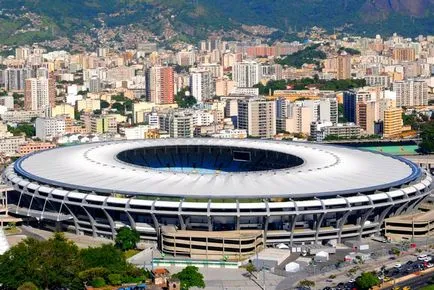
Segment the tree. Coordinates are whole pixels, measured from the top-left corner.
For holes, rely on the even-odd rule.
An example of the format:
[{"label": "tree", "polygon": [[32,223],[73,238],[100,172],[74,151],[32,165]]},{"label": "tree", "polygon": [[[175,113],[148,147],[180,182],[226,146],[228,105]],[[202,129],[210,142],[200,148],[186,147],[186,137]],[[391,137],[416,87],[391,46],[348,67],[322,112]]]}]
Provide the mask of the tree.
[{"label": "tree", "polygon": [[[85,269],[94,269],[95,272],[99,268],[107,269],[109,273],[110,272],[117,272],[115,273],[125,272],[127,269],[127,263],[122,251],[116,248],[110,244],[106,244],[99,247],[83,249],[80,253],[81,258]],[[104,276],[106,275],[100,272],[93,276]]]},{"label": "tree", "polygon": [[310,280],[304,279],[306,280],[303,280],[299,281],[298,285],[300,286],[298,287],[308,287],[310,288],[315,286],[315,282]]},{"label": "tree", "polygon": [[181,91],[177,93],[175,97],[175,101],[178,105],[179,107],[184,108],[189,108],[193,106],[197,103],[197,101],[195,97],[190,95],[189,93],[189,89],[190,88],[186,87],[181,90]]},{"label": "tree", "polygon": [[421,152],[426,153],[433,153],[434,151],[434,121],[429,121],[431,122],[426,123],[421,126],[421,131],[420,136],[422,140],[423,141],[419,144],[419,148]]},{"label": "tree", "polygon": [[109,102],[105,101],[106,100],[101,100],[100,103],[100,108],[103,109],[110,107],[110,106]]},{"label": "tree", "polygon": [[122,227],[118,232],[116,236],[115,243],[117,247],[125,251],[127,250],[134,249],[136,246],[136,242],[137,244],[140,240],[140,236],[137,231],[132,229],[128,227]]},{"label": "tree", "polygon": [[249,262],[246,266],[246,270],[249,274],[251,276],[253,272],[256,272],[257,270],[255,266],[254,266],[252,262]]},{"label": "tree", "polygon": [[355,283],[356,283],[358,289],[363,290],[367,290],[374,286],[379,284],[380,282],[379,278],[374,274],[376,273],[368,272],[364,272],[357,278]]},{"label": "tree", "polygon": [[0,257],[0,280],[5,288],[16,289],[26,282],[31,282],[40,288],[49,289],[59,287],[66,287],[72,289],[77,289],[77,282],[80,282],[77,278],[80,266],[79,251],[77,246],[70,241],[67,241],[62,234],[58,233],[54,235],[55,236],[47,241],[38,241],[34,239],[27,239],[13,247]]},{"label": "tree", "polygon": [[119,274],[109,274],[108,276],[108,280],[111,286],[112,285],[121,285],[122,283],[121,275]]},{"label": "tree", "polygon": [[34,283],[30,282],[26,282],[24,283],[16,289],[19,290],[38,290],[38,288]]},{"label": "tree", "polygon": [[173,275],[173,277],[179,279],[181,282],[181,289],[183,290],[187,290],[191,288],[192,287],[204,288],[205,286],[204,277],[199,271],[198,267],[192,266],[187,266],[187,267],[182,270],[182,271],[178,273]]}]

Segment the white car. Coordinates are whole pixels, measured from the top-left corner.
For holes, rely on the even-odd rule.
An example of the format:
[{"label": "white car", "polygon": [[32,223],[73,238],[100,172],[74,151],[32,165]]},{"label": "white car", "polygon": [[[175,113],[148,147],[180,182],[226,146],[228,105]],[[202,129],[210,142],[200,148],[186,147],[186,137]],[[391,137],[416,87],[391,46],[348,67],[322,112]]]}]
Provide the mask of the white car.
[{"label": "white car", "polygon": [[351,279],[347,282],[351,283],[355,283],[355,279]]},{"label": "white car", "polygon": [[432,263],[428,263],[427,266],[427,268],[432,268],[434,265]]},{"label": "white car", "polygon": [[420,255],[416,258],[420,261],[424,261],[428,256],[426,254],[422,254]]},{"label": "white car", "polygon": [[402,265],[398,263],[399,264],[396,264],[395,263],[394,268],[399,269],[403,266]]},{"label": "white car", "polygon": [[426,258],[425,257],[423,261],[425,262],[429,262],[432,261],[432,258],[428,256]]}]

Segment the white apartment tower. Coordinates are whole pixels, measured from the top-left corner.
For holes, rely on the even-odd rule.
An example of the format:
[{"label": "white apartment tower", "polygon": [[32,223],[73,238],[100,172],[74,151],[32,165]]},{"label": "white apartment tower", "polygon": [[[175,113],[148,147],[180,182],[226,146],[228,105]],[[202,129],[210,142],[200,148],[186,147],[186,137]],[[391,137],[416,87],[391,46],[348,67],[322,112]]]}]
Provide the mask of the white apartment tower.
[{"label": "white apartment tower", "polygon": [[197,69],[199,70],[194,70],[191,72],[190,79],[190,87],[191,93],[196,99],[198,103],[204,102],[203,101],[211,98],[213,93],[212,84],[212,76],[210,72],[206,70],[201,70]]},{"label": "white apartment tower", "polygon": [[26,79],[25,84],[25,96],[24,105],[26,110],[39,110],[49,108],[54,106],[55,102],[55,94],[54,83],[51,79],[43,78],[29,78],[31,79]]},{"label": "white apartment tower", "polygon": [[234,64],[232,72],[236,87],[253,87],[254,85],[259,83],[262,77],[262,71],[261,66],[259,63],[252,61],[245,61],[243,62],[238,62]]},{"label": "white apartment tower", "polygon": [[393,83],[393,89],[396,93],[396,107],[410,106],[408,107],[415,106],[424,106],[428,105],[428,87],[427,83],[423,80],[415,80],[411,79],[409,80],[401,81]]}]

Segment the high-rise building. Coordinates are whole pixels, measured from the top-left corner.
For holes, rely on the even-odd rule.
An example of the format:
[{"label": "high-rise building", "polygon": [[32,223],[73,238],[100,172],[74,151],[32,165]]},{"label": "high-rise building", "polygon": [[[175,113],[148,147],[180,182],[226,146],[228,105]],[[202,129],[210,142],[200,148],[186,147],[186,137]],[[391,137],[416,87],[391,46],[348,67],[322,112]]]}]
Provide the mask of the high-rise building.
[{"label": "high-rise building", "polygon": [[383,136],[387,138],[399,135],[401,132],[402,127],[403,123],[402,116],[402,109],[398,108],[389,108],[384,111],[383,132],[384,132]]},{"label": "high-rise building", "polygon": [[15,56],[17,60],[26,60],[29,56],[31,52],[30,48],[26,47],[19,47],[15,49]]},{"label": "high-rise building", "polygon": [[25,87],[25,81],[26,79],[35,77],[35,73],[32,69],[28,68],[9,68],[4,71],[4,85],[6,90],[9,91],[23,91]]},{"label": "high-rise building", "polygon": [[183,66],[192,66],[195,64],[196,60],[196,56],[194,51],[181,51],[176,54],[176,60],[178,65]]},{"label": "high-rise building", "polygon": [[356,112],[357,96],[356,92],[352,91],[345,91],[343,94],[343,113],[346,120],[353,123],[356,121]]},{"label": "high-rise building", "polygon": [[416,58],[415,54],[415,50],[414,48],[406,47],[397,47],[393,49],[392,53],[392,57],[395,61],[399,62],[408,61],[414,61]]},{"label": "high-rise building", "polygon": [[366,84],[369,86],[380,86],[384,87],[389,88],[391,83],[391,79],[389,75],[367,75],[369,76],[365,76]]},{"label": "high-rise building", "polygon": [[196,99],[198,103],[211,98],[213,94],[214,89],[213,91],[212,77],[210,72],[206,70],[201,70],[197,69],[191,71],[190,80],[190,89],[191,93]]},{"label": "high-rise building", "polygon": [[259,83],[262,77],[262,71],[261,66],[259,63],[252,61],[246,61],[242,62],[238,62],[234,64],[232,72],[233,78],[236,87],[253,87],[254,85]]},{"label": "high-rise building", "polygon": [[100,79],[97,77],[92,77],[89,81],[89,92],[94,93],[99,92],[101,88]]},{"label": "high-rise building", "polygon": [[273,101],[266,100],[262,98],[251,98],[253,99],[238,100],[238,129],[245,129],[249,136],[265,138],[272,138],[276,133],[276,103]]},{"label": "high-rise building", "polygon": [[338,80],[349,79],[351,78],[351,56],[344,52],[342,54],[337,57],[337,78]]},{"label": "high-rise building", "polygon": [[172,111],[167,114],[160,116],[160,128],[168,132],[171,138],[192,138],[194,133],[193,118],[192,114],[185,111]]},{"label": "high-rise building", "polygon": [[369,101],[367,102],[358,102],[356,106],[356,124],[360,126],[367,134],[375,134],[375,122],[379,120],[379,117],[377,116],[378,110],[376,101]]},{"label": "high-rise building", "polygon": [[169,67],[157,66],[149,69],[147,72],[146,83],[147,81],[146,89],[148,101],[158,104],[170,104],[174,103],[174,75],[173,68]]},{"label": "high-rise building", "polygon": [[55,93],[54,80],[45,78],[31,78],[25,80],[25,93],[24,106],[26,110],[37,110],[49,108],[55,106]]},{"label": "high-rise building", "polygon": [[338,103],[336,98],[331,97],[329,98],[324,98],[320,99],[319,103],[318,120],[321,121],[328,121],[334,124],[338,124]]},{"label": "high-rise building", "polygon": [[409,80],[401,81],[393,83],[393,89],[396,93],[396,107],[413,106],[424,106],[428,105],[428,87],[427,83],[423,80],[415,80],[411,79]]}]

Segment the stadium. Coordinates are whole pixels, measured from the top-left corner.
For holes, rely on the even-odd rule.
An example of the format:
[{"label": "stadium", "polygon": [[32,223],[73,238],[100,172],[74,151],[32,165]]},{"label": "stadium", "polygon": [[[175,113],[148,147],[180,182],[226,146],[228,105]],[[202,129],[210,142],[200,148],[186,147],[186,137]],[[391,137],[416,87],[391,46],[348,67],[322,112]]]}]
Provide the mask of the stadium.
[{"label": "stadium", "polygon": [[2,179],[15,189],[8,197],[11,210],[14,214],[33,219],[48,228],[96,236],[114,238],[118,229],[125,226],[136,229],[144,240],[157,242],[164,252],[176,256],[215,259],[227,256],[231,259],[239,259],[252,255],[265,246],[281,243],[291,246],[359,238],[381,234],[384,219],[411,211],[432,191],[432,176],[417,165],[403,158],[337,146],[310,143],[266,141],[255,139],[238,140],[197,138],[193,139],[168,139],[125,141],[87,144],[41,151],[21,158],[5,169]]}]

